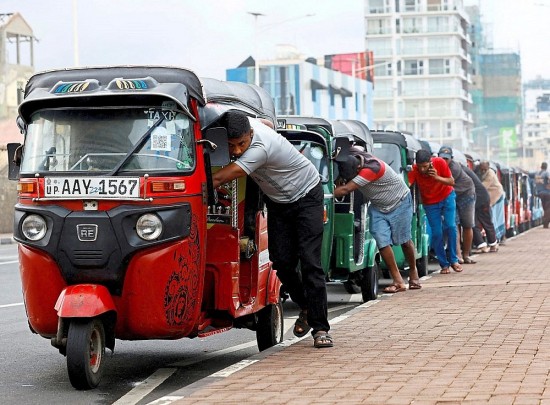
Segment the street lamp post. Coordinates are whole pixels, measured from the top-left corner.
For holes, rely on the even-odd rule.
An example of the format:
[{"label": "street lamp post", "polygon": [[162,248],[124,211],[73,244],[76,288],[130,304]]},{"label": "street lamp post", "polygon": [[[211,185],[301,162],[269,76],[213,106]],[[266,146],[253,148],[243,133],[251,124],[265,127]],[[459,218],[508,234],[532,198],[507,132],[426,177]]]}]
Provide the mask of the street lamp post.
[{"label": "street lamp post", "polygon": [[259,70],[258,51],[257,47],[258,39],[257,40],[258,34],[258,17],[261,16],[265,16],[265,14],[257,12],[248,12],[248,14],[252,15],[254,18],[254,52],[255,76],[254,81],[255,79],[255,83],[258,87],[260,85],[259,74]]},{"label": "street lamp post", "polygon": [[[254,44],[255,78],[254,83],[260,87],[260,75],[258,49],[258,36],[260,32],[258,29],[258,17],[264,17],[267,15],[262,13],[256,12],[246,12],[254,17],[254,29],[255,33]],[[304,15],[293,17],[282,21],[267,25],[261,30],[262,32],[268,29],[270,29],[281,24],[297,20],[304,18],[315,16],[315,14],[309,13]]]}]

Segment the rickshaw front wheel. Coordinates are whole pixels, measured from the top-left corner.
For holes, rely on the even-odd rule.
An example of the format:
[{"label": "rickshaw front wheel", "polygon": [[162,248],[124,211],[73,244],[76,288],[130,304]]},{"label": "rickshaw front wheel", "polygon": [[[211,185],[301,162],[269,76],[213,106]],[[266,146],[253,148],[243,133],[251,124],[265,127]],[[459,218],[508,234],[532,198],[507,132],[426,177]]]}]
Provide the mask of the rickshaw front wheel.
[{"label": "rickshaw front wheel", "polygon": [[283,310],[280,298],[278,303],[268,305],[260,310],[257,315],[256,335],[258,348],[260,352],[281,342],[283,338],[284,323],[283,316]]},{"label": "rickshaw front wheel", "polygon": [[98,319],[75,319],[70,322],[68,333],[66,354],[67,358],[67,368],[70,381],[74,388],[80,390],[85,390],[97,387],[101,379],[103,370],[103,363],[105,351],[105,333],[103,323]]}]

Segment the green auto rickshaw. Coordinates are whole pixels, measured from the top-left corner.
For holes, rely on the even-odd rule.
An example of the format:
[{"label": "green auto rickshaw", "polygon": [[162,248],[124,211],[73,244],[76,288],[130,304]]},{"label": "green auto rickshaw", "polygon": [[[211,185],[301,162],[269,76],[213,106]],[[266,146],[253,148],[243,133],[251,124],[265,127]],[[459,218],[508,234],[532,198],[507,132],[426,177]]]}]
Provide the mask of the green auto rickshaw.
[{"label": "green auto rickshaw", "polygon": [[348,293],[361,293],[364,301],[376,299],[378,294],[378,265],[376,261],[377,253],[376,244],[369,231],[367,212],[367,204],[363,201],[361,192],[353,193],[340,201],[335,200],[333,192],[335,187],[334,182],[338,175],[336,160],[346,159],[351,145],[361,145],[371,152],[373,143],[368,128],[359,121],[346,120],[330,121],[318,117],[278,116],[278,132],[286,138],[317,167],[323,185],[325,200],[325,224],[322,251],[322,265],[328,281],[342,282]]}]

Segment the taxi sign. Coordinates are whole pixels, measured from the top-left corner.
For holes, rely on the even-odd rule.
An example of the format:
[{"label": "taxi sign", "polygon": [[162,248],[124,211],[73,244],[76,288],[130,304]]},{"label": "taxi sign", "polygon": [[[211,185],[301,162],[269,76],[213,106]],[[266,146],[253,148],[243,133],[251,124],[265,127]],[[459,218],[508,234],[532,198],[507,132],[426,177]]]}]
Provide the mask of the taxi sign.
[{"label": "taxi sign", "polygon": [[66,198],[73,199],[93,198],[118,199],[139,198],[139,177],[45,177],[45,198]]}]

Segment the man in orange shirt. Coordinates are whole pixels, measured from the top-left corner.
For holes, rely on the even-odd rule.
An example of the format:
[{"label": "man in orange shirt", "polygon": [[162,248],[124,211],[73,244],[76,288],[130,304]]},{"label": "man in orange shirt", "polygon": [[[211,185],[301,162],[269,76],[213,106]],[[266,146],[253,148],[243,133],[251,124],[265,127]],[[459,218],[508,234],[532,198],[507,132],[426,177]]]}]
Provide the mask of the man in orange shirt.
[{"label": "man in orange shirt", "polygon": [[[462,268],[459,262],[456,249],[457,245],[456,210],[456,195],[454,189],[454,180],[447,164],[444,159],[437,157],[432,157],[430,152],[426,150],[419,150],[416,154],[416,163],[408,174],[410,184],[417,183],[432,233],[432,244],[441,268],[441,274],[450,274],[450,268],[457,272],[461,272]],[[446,256],[444,235],[447,235],[447,244],[449,252],[449,258]]]}]

